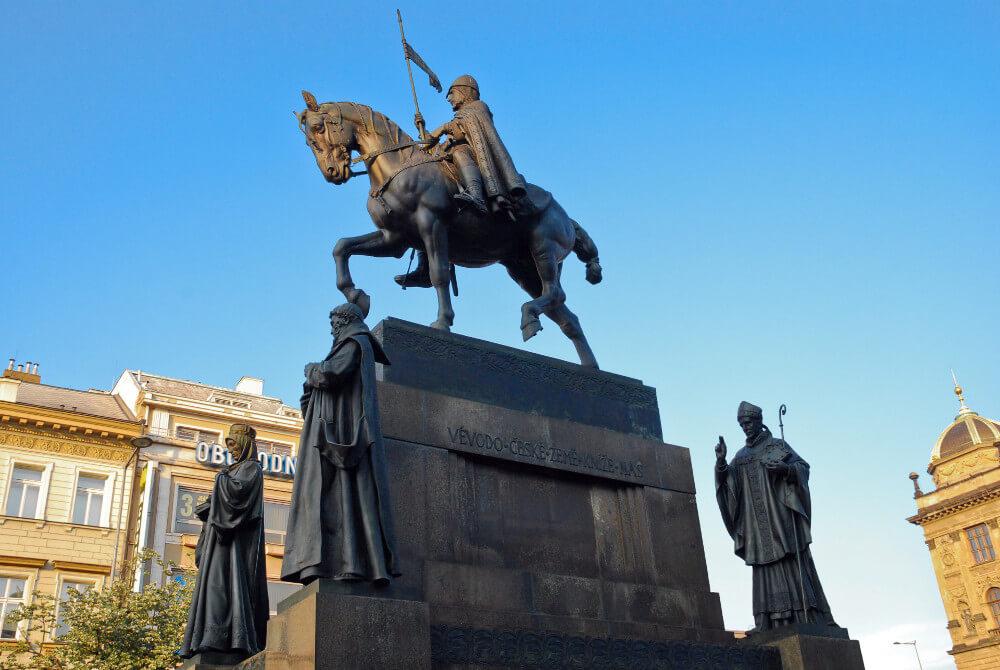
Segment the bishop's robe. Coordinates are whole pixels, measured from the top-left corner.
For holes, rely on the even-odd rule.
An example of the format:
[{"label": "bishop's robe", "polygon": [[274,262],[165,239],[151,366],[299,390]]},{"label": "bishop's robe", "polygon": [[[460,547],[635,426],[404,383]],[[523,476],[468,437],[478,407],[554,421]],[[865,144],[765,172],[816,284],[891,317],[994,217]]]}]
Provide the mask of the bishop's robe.
[{"label": "bishop's robe", "polygon": [[[809,547],[812,541],[810,528],[811,504],[808,486],[809,466],[785,441],[773,437],[765,426],[759,435],[738,452],[729,464],[716,467],[716,485],[717,499],[724,523],[734,542],[735,553],[753,568],[753,608],[757,631],[761,631],[793,623],[834,623],[816,571]],[[764,467],[766,462],[782,462],[791,469],[789,475],[778,474]],[[799,576],[799,555],[801,555],[801,584]],[[801,595],[805,591],[805,608]]]},{"label": "bishop's robe", "polygon": [[397,568],[387,473],[376,392],[375,361],[388,364],[388,359],[363,322],[353,322],[339,335],[330,353],[322,363],[307,366],[307,377],[301,402],[304,416],[285,543],[282,577],[285,581],[307,583],[317,578],[383,583],[400,574]]},{"label": "bishop's robe", "polygon": [[264,549],[263,474],[261,466],[256,457],[256,449],[251,449],[244,459],[228,467],[217,475],[211,497],[197,511],[204,524],[196,549],[195,559],[198,575],[181,652],[183,658],[207,651],[253,655],[263,650],[266,643],[266,626],[269,616],[269,607]]}]

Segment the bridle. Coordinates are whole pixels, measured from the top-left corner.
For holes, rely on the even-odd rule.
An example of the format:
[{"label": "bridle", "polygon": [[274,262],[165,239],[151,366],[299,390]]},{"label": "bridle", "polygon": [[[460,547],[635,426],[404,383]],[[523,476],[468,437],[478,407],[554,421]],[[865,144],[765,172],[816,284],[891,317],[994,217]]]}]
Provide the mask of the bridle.
[{"label": "bridle", "polygon": [[[382,155],[413,147],[436,144],[433,139],[420,139],[403,142],[399,142],[370,151],[355,158],[351,158],[346,170],[347,178],[369,174],[372,162]],[[319,114],[323,123],[323,135],[331,152],[339,148],[338,154],[350,153],[345,144],[335,144],[332,140],[331,128],[340,132],[344,122],[343,115],[339,103],[330,103],[325,111],[312,99],[307,98],[308,110]],[[383,198],[383,194],[394,178],[404,171],[422,164],[445,160],[443,155],[431,155],[420,151],[420,155],[415,154],[408,158],[378,186],[373,185],[368,195],[379,202],[388,215],[392,211]],[[364,108],[354,103],[342,103],[354,105],[361,120],[369,134],[380,136],[375,130],[374,111],[369,108],[369,118],[365,117]],[[305,114],[298,116],[300,129],[309,139],[309,133],[305,126]],[[364,163],[367,168],[363,171],[351,170],[349,165]]]},{"label": "bridle", "polygon": [[[369,174],[370,162],[384,154],[391,153],[408,148],[434,144],[432,139],[423,139],[396,143],[375,149],[350,160],[351,165],[364,163],[367,170],[361,171],[348,170],[349,176],[360,176]],[[319,113],[323,121],[323,134],[327,144],[332,149],[334,145],[331,134],[331,126],[339,131],[343,124],[343,116],[338,103],[334,103],[327,111],[311,110]],[[367,120],[362,110],[358,108],[359,115],[366,128],[371,134],[375,133],[373,112]],[[303,116],[299,121],[300,129],[308,137]],[[346,146],[342,144],[338,145],[345,153],[348,152]],[[357,107],[357,103],[349,103]]]}]

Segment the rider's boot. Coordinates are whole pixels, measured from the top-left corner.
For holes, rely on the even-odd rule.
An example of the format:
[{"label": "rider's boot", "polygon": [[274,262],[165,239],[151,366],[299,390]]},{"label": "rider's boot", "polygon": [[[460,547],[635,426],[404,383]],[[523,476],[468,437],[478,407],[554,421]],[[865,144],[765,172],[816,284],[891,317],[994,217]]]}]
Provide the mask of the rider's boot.
[{"label": "rider's boot", "polygon": [[486,215],[488,210],[484,195],[484,188],[482,175],[470,151],[454,151],[453,156],[453,162],[457,166],[463,191],[455,195],[455,199],[463,203],[471,204],[481,215]]},{"label": "rider's boot", "polygon": [[420,251],[416,254],[418,259],[416,269],[406,274],[396,275],[393,280],[400,286],[407,287],[430,288],[432,284],[430,279],[428,259],[425,251]]}]

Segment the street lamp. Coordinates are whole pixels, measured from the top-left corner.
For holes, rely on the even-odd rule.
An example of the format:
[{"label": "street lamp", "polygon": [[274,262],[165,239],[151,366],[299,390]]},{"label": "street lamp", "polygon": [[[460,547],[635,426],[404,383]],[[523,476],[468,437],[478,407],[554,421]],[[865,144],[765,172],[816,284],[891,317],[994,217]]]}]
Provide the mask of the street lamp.
[{"label": "street lamp", "polygon": [[139,451],[152,445],[153,443],[152,439],[146,435],[130,438],[130,442],[133,447],[133,452],[123,467],[121,482],[121,488],[119,498],[119,513],[118,517],[114,556],[111,568],[111,581],[115,579],[117,573],[120,544],[123,533],[122,524],[122,520],[125,503],[124,499],[126,474],[128,469],[132,462],[133,458],[137,458]]},{"label": "street lamp", "polygon": [[900,641],[893,642],[894,645],[912,645],[917,658],[919,669],[923,670],[922,662],[921,661],[917,647],[917,643],[914,639],[913,641],[900,642]]}]

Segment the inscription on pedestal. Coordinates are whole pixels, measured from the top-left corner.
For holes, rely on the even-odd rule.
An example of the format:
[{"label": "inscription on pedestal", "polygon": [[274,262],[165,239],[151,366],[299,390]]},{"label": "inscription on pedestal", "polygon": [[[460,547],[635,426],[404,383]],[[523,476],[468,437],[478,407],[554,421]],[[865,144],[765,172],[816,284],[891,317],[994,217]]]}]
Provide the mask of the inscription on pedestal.
[{"label": "inscription on pedestal", "polygon": [[515,436],[507,437],[492,434],[463,426],[446,428],[452,447],[475,449],[492,456],[501,456],[528,463],[565,465],[578,470],[598,473],[611,474],[641,482],[643,478],[643,461],[615,458],[606,454],[572,448],[563,448],[540,441],[534,441]]}]

